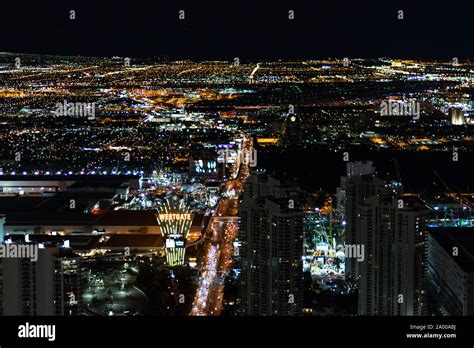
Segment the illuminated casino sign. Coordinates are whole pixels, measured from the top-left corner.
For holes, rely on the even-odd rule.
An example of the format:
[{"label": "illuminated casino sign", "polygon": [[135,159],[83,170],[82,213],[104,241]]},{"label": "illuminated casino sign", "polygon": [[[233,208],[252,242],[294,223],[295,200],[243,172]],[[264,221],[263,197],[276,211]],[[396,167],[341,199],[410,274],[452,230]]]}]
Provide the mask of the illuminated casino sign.
[{"label": "illuminated casino sign", "polygon": [[168,199],[162,206],[156,216],[165,242],[165,245],[167,264],[171,266],[184,265],[185,251],[186,242],[192,223],[192,215],[188,208],[185,205],[183,200]]},{"label": "illuminated casino sign", "polygon": [[160,213],[159,216],[159,221],[173,221],[188,220],[192,220],[191,218],[191,214],[187,213],[184,214],[180,213]]}]

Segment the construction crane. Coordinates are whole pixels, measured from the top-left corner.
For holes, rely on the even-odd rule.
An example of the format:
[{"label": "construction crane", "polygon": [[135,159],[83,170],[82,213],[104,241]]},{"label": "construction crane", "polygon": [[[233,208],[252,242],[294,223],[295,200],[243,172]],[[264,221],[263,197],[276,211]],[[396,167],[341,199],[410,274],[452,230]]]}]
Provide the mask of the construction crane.
[{"label": "construction crane", "polygon": [[447,191],[447,193],[454,193],[459,199],[461,203],[469,207],[470,207],[470,203],[468,200],[464,200],[463,196],[459,193],[461,192],[456,192],[456,191],[451,189],[441,177],[437,172],[435,169],[433,172],[438,178],[443,185]]},{"label": "construction crane", "polygon": [[[446,189],[448,196],[450,193],[453,194],[455,199],[457,198],[461,204],[467,206],[469,209],[469,214],[470,216],[471,209],[470,202],[466,198],[466,201],[462,195],[462,194],[451,189],[447,184],[441,177],[437,172],[435,169],[433,172],[443,185]],[[445,221],[448,217],[453,220],[458,220],[455,217],[453,209],[451,208],[449,213],[446,208],[444,214]],[[459,215],[458,218],[459,220]]]}]

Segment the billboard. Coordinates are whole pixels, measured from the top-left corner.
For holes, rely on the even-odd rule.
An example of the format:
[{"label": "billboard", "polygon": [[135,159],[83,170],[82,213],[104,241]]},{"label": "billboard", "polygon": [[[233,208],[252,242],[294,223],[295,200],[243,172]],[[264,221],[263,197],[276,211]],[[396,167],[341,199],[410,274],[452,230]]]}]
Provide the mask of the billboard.
[{"label": "billboard", "polygon": [[198,160],[190,159],[190,168],[189,166],[191,176],[212,177],[217,177],[218,173],[217,165],[217,161],[215,160]]},{"label": "billboard", "polygon": [[170,249],[179,248],[185,248],[186,240],[187,239],[181,238],[167,238],[165,241],[165,247]]}]

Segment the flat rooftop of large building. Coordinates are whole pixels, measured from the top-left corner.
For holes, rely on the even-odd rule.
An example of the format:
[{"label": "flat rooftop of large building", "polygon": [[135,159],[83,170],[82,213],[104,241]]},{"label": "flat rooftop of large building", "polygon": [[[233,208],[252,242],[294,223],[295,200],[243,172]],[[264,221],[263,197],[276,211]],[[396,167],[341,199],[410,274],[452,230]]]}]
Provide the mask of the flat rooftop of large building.
[{"label": "flat rooftop of large building", "polygon": [[[30,241],[38,243],[42,243],[46,245],[62,245],[67,239],[70,243],[70,247],[74,250],[90,250],[96,248],[99,242],[103,235],[69,235],[65,236],[61,235],[35,234],[30,234],[29,237]],[[23,235],[9,235],[9,238],[13,241],[21,242],[25,240]]]},{"label": "flat rooftop of large building", "polygon": [[[114,193],[106,192],[82,192],[78,193],[66,192],[62,192],[51,196],[0,196],[0,213],[3,214],[21,214],[19,213],[31,214],[35,213],[49,215],[58,212],[64,212],[67,210],[68,214],[76,215],[78,213],[82,213],[86,207],[89,208],[93,204],[100,201],[112,200],[114,196]],[[73,199],[77,209],[77,212],[69,210],[71,199]]]},{"label": "flat rooftop of large building", "polygon": [[158,226],[156,215],[156,210],[117,210],[113,211],[107,211],[106,213],[99,215],[95,225],[112,226]]},{"label": "flat rooftop of large building", "polygon": [[17,174],[19,175],[0,175],[0,182],[5,181],[61,181],[100,182],[111,182],[133,180],[139,180],[141,176],[137,175],[23,175]]},{"label": "flat rooftop of large building", "polygon": [[[29,226],[33,225],[40,226],[159,226],[156,216],[157,210],[107,210],[85,213],[84,208],[103,199],[110,199],[110,195],[106,193],[75,194],[65,193],[50,197],[0,197],[0,214],[5,215],[5,224],[12,226]],[[192,228],[202,228],[208,224],[210,217],[203,214],[193,213]],[[69,203],[71,198],[76,199],[76,209],[69,209]]]},{"label": "flat rooftop of large building", "polygon": [[[124,248],[128,247],[133,250],[133,248],[159,248],[163,247],[163,237],[159,234],[118,234],[96,235],[69,235],[65,236],[57,235],[29,235],[30,242],[41,243],[47,246],[61,246],[67,239],[69,242],[70,248],[77,251],[88,251],[97,248]],[[24,235],[10,235],[9,238],[14,242],[24,243]]]},{"label": "flat rooftop of large building", "polygon": [[159,247],[159,248],[163,247],[163,239],[161,234],[114,234],[109,237],[107,241],[105,241],[100,247],[107,248],[123,248],[128,247],[131,249],[136,248]]},{"label": "flat rooftop of large building", "polygon": [[99,189],[104,187],[111,188],[120,188],[126,186],[126,181],[121,180],[107,181],[108,182],[101,181],[97,181],[93,180],[95,181],[78,181],[69,186],[69,189],[86,189],[84,188]]},{"label": "flat rooftop of large building", "polygon": [[50,226],[60,226],[67,225],[72,226],[76,225],[83,226],[158,226],[155,210],[127,210],[107,211],[101,214],[90,214],[68,210],[60,211],[55,211],[34,210],[27,212],[12,212],[6,214],[6,225],[27,225]]},{"label": "flat rooftop of large building", "polygon": [[470,273],[474,273],[474,227],[443,227],[441,228],[429,228],[428,231],[430,234],[441,246],[449,255],[453,255],[453,248],[457,246],[458,256],[452,256],[453,260],[466,272]]},{"label": "flat rooftop of large building", "polygon": [[[112,226],[159,226],[156,215],[157,214],[157,210],[116,210],[114,211],[108,211],[103,214],[99,215],[95,225]],[[211,217],[201,214],[193,214],[193,218],[191,226],[195,227],[198,226],[205,226]]]}]

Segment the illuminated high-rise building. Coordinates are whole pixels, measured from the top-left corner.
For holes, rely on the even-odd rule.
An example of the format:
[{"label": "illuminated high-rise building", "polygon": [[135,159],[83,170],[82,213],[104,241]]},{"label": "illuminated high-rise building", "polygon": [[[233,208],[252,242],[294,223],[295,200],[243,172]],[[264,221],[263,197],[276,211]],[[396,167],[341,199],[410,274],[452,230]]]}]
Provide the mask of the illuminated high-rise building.
[{"label": "illuminated high-rise building", "polygon": [[241,245],[240,251],[242,269],[240,277],[239,297],[241,313],[248,315],[298,315],[302,314],[303,286],[302,264],[303,244],[303,212],[296,208],[290,208],[284,185],[280,181],[264,176],[251,176],[246,184],[239,213],[241,220],[239,238]]},{"label": "illuminated high-rise building", "polygon": [[424,226],[424,216],[427,211],[423,203],[410,195],[401,195],[391,192],[377,195],[365,199],[363,203],[358,206],[357,219],[357,244],[364,246],[364,254],[362,259],[352,258],[358,265],[357,269],[358,273],[357,282],[359,290],[358,303],[358,311],[360,315],[427,315],[427,235]]},{"label": "illuminated high-rise building", "polygon": [[39,248],[38,255],[38,260],[34,261],[26,258],[0,258],[0,315],[24,315],[28,316],[59,315],[81,315],[82,297],[87,282],[86,271],[80,257],[74,254],[71,249],[55,247]]},{"label": "illuminated high-rise building", "polygon": [[[340,201],[344,196],[346,222],[345,243],[351,245],[355,245],[360,243],[361,239],[359,223],[359,205],[363,203],[365,199],[379,194],[384,189],[385,183],[383,180],[372,175],[372,170],[368,171],[373,166],[370,164],[358,166],[351,164],[347,164],[347,170],[348,176],[341,179],[341,189],[338,193]],[[360,274],[359,268],[360,264],[355,258],[345,258],[345,267],[346,275],[353,279],[357,279]]]},{"label": "illuminated high-rise building", "polygon": [[346,173],[347,177],[351,177],[357,175],[370,175],[375,173],[375,169],[372,161],[358,161],[354,162],[351,162],[347,163],[346,169]]},{"label": "illuminated high-rise building", "polygon": [[441,227],[441,228],[428,228],[428,281],[430,292],[442,315],[474,315],[474,227]]}]

